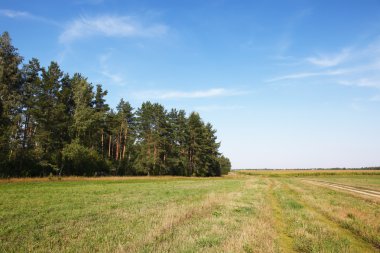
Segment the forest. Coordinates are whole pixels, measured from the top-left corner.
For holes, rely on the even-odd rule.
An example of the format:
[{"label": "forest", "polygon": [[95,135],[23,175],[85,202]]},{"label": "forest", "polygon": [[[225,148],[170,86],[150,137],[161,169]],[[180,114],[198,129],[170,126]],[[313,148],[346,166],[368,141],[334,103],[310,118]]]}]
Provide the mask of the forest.
[{"label": "forest", "polygon": [[82,74],[76,73],[72,75],[63,72],[55,61],[46,68],[41,66],[38,59],[34,58],[25,63],[23,58],[13,45],[9,34],[5,31],[0,38],[0,177],[35,177],[52,175],[63,176],[150,175],[209,176],[220,176],[229,172],[231,168],[230,160],[219,152],[220,144],[217,140],[216,131],[210,123],[205,123],[197,112],[187,113],[183,110],[173,109],[167,110],[160,103],[145,102],[135,110],[128,101],[121,99],[116,108],[110,108],[105,99],[107,92],[100,84],[94,86]]}]

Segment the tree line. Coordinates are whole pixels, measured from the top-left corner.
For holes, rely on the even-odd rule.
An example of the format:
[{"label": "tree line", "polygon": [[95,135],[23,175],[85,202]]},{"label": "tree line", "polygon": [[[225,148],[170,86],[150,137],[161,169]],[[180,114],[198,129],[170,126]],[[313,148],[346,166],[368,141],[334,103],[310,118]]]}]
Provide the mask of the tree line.
[{"label": "tree line", "polygon": [[128,102],[121,99],[115,110],[109,107],[105,99],[107,92],[99,84],[94,87],[83,75],[77,73],[71,76],[63,72],[56,62],[51,62],[47,68],[41,67],[38,59],[34,58],[25,64],[17,49],[12,44],[9,34],[5,31],[0,38],[0,177],[63,175],[95,176],[100,175],[170,175],[193,176],[218,176],[229,173],[231,166],[229,159],[219,153],[220,143],[217,142],[216,131],[210,123],[205,123],[197,112],[193,112],[188,115],[182,110],[172,109],[168,111],[159,103],[144,102],[139,108],[135,109]]}]

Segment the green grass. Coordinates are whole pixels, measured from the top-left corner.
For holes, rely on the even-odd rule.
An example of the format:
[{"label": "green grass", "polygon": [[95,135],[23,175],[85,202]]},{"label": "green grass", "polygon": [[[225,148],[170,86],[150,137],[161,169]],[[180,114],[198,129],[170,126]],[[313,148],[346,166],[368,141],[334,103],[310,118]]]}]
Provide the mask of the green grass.
[{"label": "green grass", "polygon": [[[349,194],[309,184],[295,177],[287,177],[246,176],[232,175],[224,178],[125,178],[105,180],[71,180],[36,182],[29,180],[22,182],[0,183],[0,252],[199,252],[376,252],[380,247],[380,203]],[[379,183],[380,179],[362,175],[349,180],[347,176],[343,179],[334,176],[333,180],[341,180],[346,183],[365,182],[366,179],[371,185]]]}]

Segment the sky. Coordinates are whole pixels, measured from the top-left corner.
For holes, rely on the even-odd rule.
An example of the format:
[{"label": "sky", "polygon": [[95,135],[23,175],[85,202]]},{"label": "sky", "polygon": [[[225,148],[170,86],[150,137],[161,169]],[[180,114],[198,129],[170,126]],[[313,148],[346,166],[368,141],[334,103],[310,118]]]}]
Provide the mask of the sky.
[{"label": "sky", "polygon": [[217,131],[218,139],[221,143],[220,151],[231,160],[233,169],[254,168],[320,168],[380,166],[380,2],[376,0],[317,1],[297,0],[278,1],[198,0],[165,1],[125,0],[89,0],[45,1],[5,0],[0,2],[0,32],[8,31],[25,62],[36,56],[46,68],[52,60],[58,62],[62,69],[70,74],[81,73],[93,84],[102,84],[108,91],[107,102],[114,108],[122,97],[136,108],[144,101],[158,102],[167,107],[199,112],[204,121],[211,123]]}]

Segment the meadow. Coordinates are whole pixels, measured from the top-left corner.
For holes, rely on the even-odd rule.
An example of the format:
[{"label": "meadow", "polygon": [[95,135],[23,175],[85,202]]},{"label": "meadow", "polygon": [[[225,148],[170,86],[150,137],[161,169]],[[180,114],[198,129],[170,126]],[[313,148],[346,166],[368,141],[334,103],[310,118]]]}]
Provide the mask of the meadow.
[{"label": "meadow", "polygon": [[320,181],[352,186],[367,192],[368,188],[374,192],[380,188],[380,171],[331,171],[327,173],[312,171],[239,171],[220,178],[161,177],[66,178],[59,179],[12,179],[0,181],[0,252],[218,252],[380,252],[380,198],[319,184]]}]

